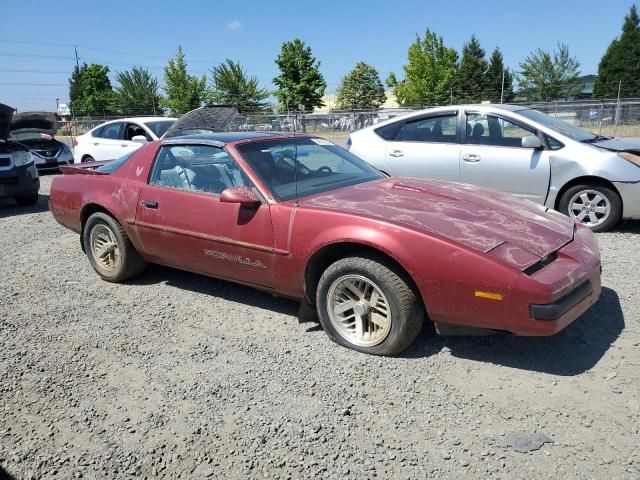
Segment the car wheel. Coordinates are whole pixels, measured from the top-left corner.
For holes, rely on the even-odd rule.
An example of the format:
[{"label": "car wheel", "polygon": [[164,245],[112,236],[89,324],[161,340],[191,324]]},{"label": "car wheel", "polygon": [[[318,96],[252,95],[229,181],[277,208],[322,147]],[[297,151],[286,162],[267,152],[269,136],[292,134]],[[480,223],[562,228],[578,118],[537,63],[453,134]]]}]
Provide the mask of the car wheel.
[{"label": "car wheel", "polygon": [[103,280],[111,282],[120,282],[141,273],[146,268],[146,262],[135,249],[121,225],[110,216],[104,213],[99,212],[91,215],[84,226],[83,235],[83,241],[86,253],[93,268]]},{"label": "car wheel", "polygon": [[39,197],[37,193],[33,194],[27,195],[22,195],[14,197],[15,202],[20,206],[32,206],[36,205],[37,202]]},{"label": "car wheel", "polygon": [[622,212],[622,205],[621,200],[617,193],[611,189],[604,186],[582,185],[577,185],[570,188],[562,195],[559,206],[560,211],[568,216],[577,220],[595,232],[601,232],[609,230],[619,222]]},{"label": "car wheel", "polygon": [[333,263],[321,276],[316,294],[316,304],[320,321],[327,335],[338,344],[365,353],[375,355],[393,355],[401,352],[411,345],[420,332],[424,317],[424,308],[419,297],[410,286],[403,273],[385,262],[376,259],[364,257],[348,257]]},{"label": "car wheel", "polygon": [[89,162],[93,162],[95,161],[93,157],[89,155],[87,155],[82,158],[81,162],[85,163]]}]

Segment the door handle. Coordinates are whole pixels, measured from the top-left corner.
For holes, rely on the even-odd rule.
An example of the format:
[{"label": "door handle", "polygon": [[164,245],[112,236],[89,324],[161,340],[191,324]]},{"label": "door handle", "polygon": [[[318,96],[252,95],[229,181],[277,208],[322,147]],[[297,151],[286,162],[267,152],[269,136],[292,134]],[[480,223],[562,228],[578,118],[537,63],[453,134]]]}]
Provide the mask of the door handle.
[{"label": "door handle", "polygon": [[464,161],[472,163],[479,162],[481,159],[480,155],[474,154],[464,154],[462,158]]},{"label": "door handle", "polygon": [[98,146],[100,144],[96,142],[97,143],[93,143],[94,146]]},{"label": "door handle", "polygon": [[128,145],[123,143],[122,142],[121,147],[127,147]]},{"label": "door handle", "polygon": [[403,151],[399,150],[393,150],[389,152],[389,156],[396,157],[401,157],[404,155]]},{"label": "door handle", "polygon": [[144,207],[154,209],[158,208],[158,202],[156,201],[150,201],[142,200],[141,203]]}]

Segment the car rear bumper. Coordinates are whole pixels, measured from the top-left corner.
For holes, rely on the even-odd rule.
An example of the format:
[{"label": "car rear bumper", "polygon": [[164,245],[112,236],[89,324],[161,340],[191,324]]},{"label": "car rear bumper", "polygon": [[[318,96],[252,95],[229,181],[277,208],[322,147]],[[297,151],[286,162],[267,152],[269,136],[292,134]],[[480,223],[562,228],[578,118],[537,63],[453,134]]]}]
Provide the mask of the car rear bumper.
[{"label": "car rear bumper", "polygon": [[46,159],[39,157],[34,156],[36,168],[40,171],[57,170],[60,166],[67,165],[71,165],[75,162],[72,156],[63,159],[57,158],[50,158]]},{"label": "car rear bumper", "polygon": [[33,164],[26,167],[19,167],[0,172],[0,197],[9,197],[27,195],[37,194],[40,186],[39,178],[36,170]]}]

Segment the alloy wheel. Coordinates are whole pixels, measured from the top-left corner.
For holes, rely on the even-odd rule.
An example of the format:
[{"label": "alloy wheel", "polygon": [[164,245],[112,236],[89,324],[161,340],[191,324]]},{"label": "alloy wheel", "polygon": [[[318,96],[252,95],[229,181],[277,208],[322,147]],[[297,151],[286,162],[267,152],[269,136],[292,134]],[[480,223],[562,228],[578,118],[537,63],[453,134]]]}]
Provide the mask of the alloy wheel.
[{"label": "alloy wheel", "polygon": [[340,335],[354,345],[365,347],[375,346],[383,342],[390,332],[392,321],[392,317],[390,305],[382,290],[371,280],[361,275],[345,275],[335,280],[331,285],[327,294],[328,315],[333,326]]},{"label": "alloy wheel", "polygon": [[112,274],[117,270],[121,257],[117,241],[115,235],[107,225],[103,224],[97,224],[92,229],[90,233],[90,244],[92,254],[98,267],[108,274]]},{"label": "alloy wheel", "polygon": [[595,227],[605,222],[611,213],[611,204],[609,199],[599,191],[591,189],[579,191],[570,198],[569,205],[569,216],[579,221],[588,227]]}]

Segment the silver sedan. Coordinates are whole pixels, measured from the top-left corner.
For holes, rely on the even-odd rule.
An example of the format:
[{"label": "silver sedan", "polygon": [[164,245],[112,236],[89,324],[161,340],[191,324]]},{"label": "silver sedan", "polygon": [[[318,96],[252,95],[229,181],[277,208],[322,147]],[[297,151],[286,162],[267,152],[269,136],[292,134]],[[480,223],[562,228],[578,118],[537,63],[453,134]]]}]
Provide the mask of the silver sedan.
[{"label": "silver sedan", "polygon": [[352,133],[348,142],[350,151],[388,174],[413,177],[424,177],[468,183],[505,191],[557,210],[578,220],[595,231],[605,231],[611,228],[622,218],[640,218],[640,141],[602,137],[530,108],[507,105],[471,105],[442,107],[415,112],[388,120]]}]

